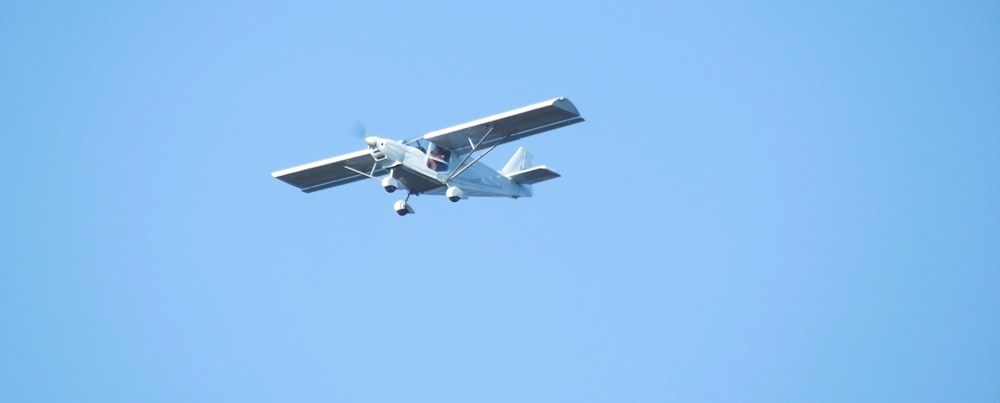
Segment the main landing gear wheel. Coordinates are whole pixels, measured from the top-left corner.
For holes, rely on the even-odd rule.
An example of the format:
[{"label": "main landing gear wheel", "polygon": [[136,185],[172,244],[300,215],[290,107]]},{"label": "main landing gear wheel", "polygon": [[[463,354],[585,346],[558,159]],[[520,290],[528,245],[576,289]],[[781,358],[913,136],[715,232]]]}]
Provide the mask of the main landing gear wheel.
[{"label": "main landing gear wheel", "polygon": [[392,176],[392,173],[389,174],[391,175],[383,179],[382,179],[381,183],[385,191],[389,193],[392,193],[398,189],[402,185],[400,181]]},{"label": "main landing gear wheel", "polygon": [[466,198],[465,193],[459,187],[450,186],[446,192],[446,197],[452,202],[457,202],[462,199]]}]

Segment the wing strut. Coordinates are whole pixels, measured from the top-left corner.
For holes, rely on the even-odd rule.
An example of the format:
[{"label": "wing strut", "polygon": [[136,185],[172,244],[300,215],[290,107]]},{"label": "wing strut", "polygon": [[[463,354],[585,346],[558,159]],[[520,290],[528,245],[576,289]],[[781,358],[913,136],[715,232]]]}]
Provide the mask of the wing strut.
[{"label": "wing strut", "polygon": [[[471,156],[478,148],[490,135],[493,131],[495,127],[491,125],[486,133],[480,140],[477,144],[473,144],[471,137],[467,138],[472,149],[457,166],[462,167],[468,160]],[[446,182],[459,175],[455,174],[447,178]]]},{"label": "wing strut", "polygon": [[376,170],[378,166],[378,161],[376,161],[373,165],[370,173],[366,173],[354,168],[345,165],[344,168],[366,177],[377,180],[379,180],[379,178],[378,178],[373,175]]},{"label": "wing strut", "polygon": [[457,170],[444,181],[446,184],[463,173],[469,168],[474,165],[480,160],[496,148],[502,141],[494,144],[487,149],[484,153],[477,157],[470,163],[463,166],[466,162],[479,147],[492,133],[495,127],[491,125],[486,133],[476,144],[472,144],[472,140],[470,136],[468,140],[472,149],[458,165],[461,168]]},{"label": "wing strut", "polygon": [[487,155],[496,148],[499,144],[499,143],[491,146],[482,154],[476,158],[470,163],[468,165],[464,166],[446,179],[445,183],[449,182],[463,173],[469,168],[474,165],[480,160]]}]

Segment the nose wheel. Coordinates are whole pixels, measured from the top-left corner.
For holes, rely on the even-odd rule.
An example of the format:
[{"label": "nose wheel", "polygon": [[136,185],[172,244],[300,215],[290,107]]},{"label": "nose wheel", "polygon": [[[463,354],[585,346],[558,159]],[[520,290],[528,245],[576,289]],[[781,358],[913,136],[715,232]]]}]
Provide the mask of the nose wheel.
[{"label": "nose wheel", "polygon": [[408,194],[406,198],[402,200],[399,200],[394,203],[394,209],[399,216],[404,216],[408,214],[413,214],[415,212],[412,207],[408,202],[408,200],[411,194]]}]

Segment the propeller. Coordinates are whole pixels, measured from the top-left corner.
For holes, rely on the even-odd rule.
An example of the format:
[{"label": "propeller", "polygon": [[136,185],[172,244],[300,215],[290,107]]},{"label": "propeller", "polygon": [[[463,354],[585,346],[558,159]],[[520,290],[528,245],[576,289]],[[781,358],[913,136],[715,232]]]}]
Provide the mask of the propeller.
[{"label": "propeller", "polygon": [[368,131],[364,123],[358,120],[353,128],[352,133],[356,138],[362,139],[368,136]]},{"label": "propeller", "polygon": [[359,120],[356,124],[353,131],[354,136],[360,139],[363,139],[365,143],[370,147],[368,148],[374,148],[377,144],[378,139],[376,137],[368,135],[368,131],[364,123]]}]

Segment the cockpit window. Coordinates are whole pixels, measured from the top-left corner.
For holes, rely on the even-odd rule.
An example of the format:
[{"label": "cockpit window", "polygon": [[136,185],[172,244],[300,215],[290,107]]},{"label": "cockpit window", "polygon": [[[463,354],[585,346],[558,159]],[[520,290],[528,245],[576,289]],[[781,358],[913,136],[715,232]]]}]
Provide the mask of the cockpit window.
[{"label": "cockpit window", "polygon": [[443,172],[448,170],[448,164],[451,152],[449,150],[430,142],[427,161],[427,167],[439,172]]},{"label": "cockpit window", "polygon": [[426,154],[427,153],[426,142],[422,139],[419,138],[407,143],[407,145],[411,145],[416,147],[417,148],[422,152]]}]

